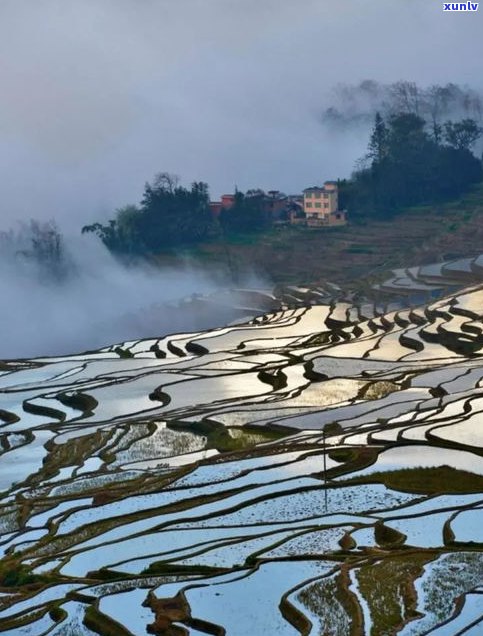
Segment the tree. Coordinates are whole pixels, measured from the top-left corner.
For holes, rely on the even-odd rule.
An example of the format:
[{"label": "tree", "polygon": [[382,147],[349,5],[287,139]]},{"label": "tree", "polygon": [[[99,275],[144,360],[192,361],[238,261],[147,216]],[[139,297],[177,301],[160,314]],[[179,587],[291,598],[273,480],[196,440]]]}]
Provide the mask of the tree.
[{"label": "tree", "polygon": [[395,111],[402,113],[413,114],[419,116],[422,99],[421,91],[416,83],[407,81],[400,81],[391,85],[390,90],[392,97]]},{"label": "tree", "polygon": [[155,176],[152,183],[146,183],[142,200],[139,207],[131,205],[116,210],[116,216],[105,225],[97,223],[83,227],[82,232],[95,232],[110,250],[122,254],[138,254],[153,253],[166,248],[193,244],[205,239],[210,233],[213,223],[209,205],[209,193],[207,184],[202,182],[194,182],[189,189],[180,186],[178,177],[165,172]]},{"label": "tree", "polygon": [[235,193],[233,205],[230,208],[221,210],[220,219],[223,230],[229,233],[252,233],[261,231],[270,225],[270,220],[269,205],[270,199],[261,189],[248,190],[245,194],[239,191]]},{"label": "tree", "polygon": [[171,173],[165,172],[160,172],[155,175],[152,186],[154,189],[166,191],[172,194],[175,192],[179,185],[179,176]]},{"label": "tree", "polygon": [[373,161],[373,162],[380,163],[388,153],[388,131],[385,122],[378,111],[375,116],[375,120],[374,127],[372,131],[369,143],[367,157]]},{"label": "tree", "polygon": [[401,208],[413,205],[447,200],[461,195],[472,184],[482,180],[483,175],[481,162],[471,153],[470,148],[483,132],[474,121],[469,119],[454,123],[448,121],[445,127],[446,145],[440,142],[437,135],[428,133],[425,119],[413,113],[403,112],[389,117],[386,124],[380,114],[376,115],[374,127],[370,137],[366,159],[371,159],[370,166],[359,167],[350,181],[341,187],[340,199],[353,215],[386,216],[397,213]]},{"label": "tree", "polygon": [[107,225],[103,225],[98,222],[88,225],[83,226],[81,232],[82,234],[89,233],[93,233],[97,235],[111,252],[122,252],[122,247],[118,237],[117,225],[115,219],[109,220]]},{"label": "tree", "polygon": [[140,211],[138,207],[134,205],[127,205],[116,210],[115,224],[116,228],[116,239],[119,251],[132,254],[138,252],[140,247],[143,243],[139,233],[139,225]]},{"label": "tree", "polygon": [[446,90],[442,86],[436,85],[432,85],[425,91],[424,98],[424,109],[429,115],[431,122],[431,129],[433,138],[436,143],[440,143],[442,135],[441,117],[447,106]]},{"label": "tree", "polygon": [[68,273],[69,268],[65,250],[63,237],[54,220],[43,222],[32,219],[28,224],[22,223],[18,231],[0,232],[0,252],[11,260],[18,259],[22,260],[26,265],[35,267],[27,267],[29,274],[36,273],[42,282],[57,281],[63,279]]},{"label": "tree", "polygon": [[458,150],[470,150],[483,133],[483,128],[477,125],[476,121],[467,117],[466,119],[456,122],[449,121],[444,124],[444,138],[448,145]]},{"label": "tree", "polygon": [[140,234],[150,251],[161,249],[165,247],[196,243],[207,237],[212,225],[212,218],[209,206],[209,193],[207,184],[202,182],[194,182],[189,190],[178,185],[176,181],[166,176],[163,172],[150,184],[146,184],[141,206],[141,213],[139,225]]},{"label": "tree", "polygon": [[54,220],[43,224],[33,220],[30,221],[31,243],[32,247],[31,252],[31,256],[40,264],[53,271],[61,269],[64,253],[63,240]]},{"label": "tree", "polygon": [[394,115],[389,118],[389,132],[388,139],[389,151],[393,156],[398,155],[402,147],[416,146],[420,146],[427,142],[428,137],[425,131],[425,120],[419,116],[413,113],[401,113]]}]

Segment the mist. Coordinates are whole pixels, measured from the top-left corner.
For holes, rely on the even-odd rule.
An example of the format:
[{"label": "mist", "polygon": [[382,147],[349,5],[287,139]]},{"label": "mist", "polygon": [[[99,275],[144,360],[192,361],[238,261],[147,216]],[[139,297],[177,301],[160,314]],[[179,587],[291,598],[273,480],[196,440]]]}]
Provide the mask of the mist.
[{"label": "mist", "polygon": [[95,237],[69,237],[65,242],[65,271],[61,277],[51,277],[38,263],[25,259],[18,253],[12,259],[12,253],[0,256],[0,296],[3,300],[0,315],[0,359],[60,355],[91,350],[121,342],[146,337],[158,337],[181,330],[194,330],[218,324],[215,309],[209,314],[198,315],[191,307],[188,311],[177,311],[176,307],[180,300],[195,295],[211,294],[220,289],[220,281],[216,281],[205,272],[197,270],[188,263],[176,269],[151,267],[148,263],[127,266],[115,259]]}]

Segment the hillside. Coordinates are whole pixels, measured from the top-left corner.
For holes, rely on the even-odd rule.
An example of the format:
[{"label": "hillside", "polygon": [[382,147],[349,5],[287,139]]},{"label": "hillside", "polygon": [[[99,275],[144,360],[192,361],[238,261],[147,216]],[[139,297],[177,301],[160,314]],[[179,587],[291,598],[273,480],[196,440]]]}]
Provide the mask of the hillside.
[{"label": "hillside", "polygon": [[[255,271],[277,284],[317,284],[328,280],[340,284],[365,286],[368,275],[373,283],[390,269],[407,265],[421,265],[481,253],[483,244],[483,184],[463,198],[440,206],[425,206],[409,209],[386,221],[367,221],[363,224],[350,223],[347,227],[316,230],[286,226],[279,226],[264,234],[240,236],[227,242],[205,244],[188,254],[210,268],[227,272],[229,261],[235,277],[241,272]],[[170,257],[163,255],[161,262],[172,261]]]}]

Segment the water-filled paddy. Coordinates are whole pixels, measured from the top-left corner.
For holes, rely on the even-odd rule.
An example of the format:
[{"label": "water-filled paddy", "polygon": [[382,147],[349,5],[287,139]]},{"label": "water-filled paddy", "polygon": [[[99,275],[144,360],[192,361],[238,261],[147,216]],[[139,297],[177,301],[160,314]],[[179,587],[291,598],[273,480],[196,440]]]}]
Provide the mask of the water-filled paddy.
[{"label": "water-filled paddy", "polygon": [[[142,635],[150,623],[183,627],[188,633],[269,634],[327,633],[345,636],[352,621],[360,633],[458,633],[477,619],[481,597],[483,513],[481,435],[481,291],[477,288],[411,311],[394,306],[385,317],[377,305],[357,306],[346,301],[269,313],[253,321],[214,330],[119,343],[98,353],[37,360],[30,366],[16,364],[0,375],[0,548],[0,633],[30,636],[103,633],[102,621],[113,618],[134,636]],[[424,271],[429,283],[397,275],[388,287],[420,289],[445,273],[438,267]],[[448,269],[463,276],[469,264],[461,261]]]}]

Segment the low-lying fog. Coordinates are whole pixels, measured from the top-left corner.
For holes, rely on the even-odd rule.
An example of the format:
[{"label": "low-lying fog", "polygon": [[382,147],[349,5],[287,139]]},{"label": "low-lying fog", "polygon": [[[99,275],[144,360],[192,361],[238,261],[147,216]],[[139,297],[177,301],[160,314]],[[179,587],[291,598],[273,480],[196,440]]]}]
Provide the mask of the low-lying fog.
[{"label": "low-lying fog", "polygon": [[10,249],[3,248],[0,258],[0,359],[68,354],[106,346],[125,340],[146,337],[160,337],[165,334],[185,330],[191,331],[217,325],[236,317],[236,313],[222,312],[209,305],[198,311],[193,304],[178,311],[166,306],[195,294],[213,294],[222,287],[205,272],[188,263],[180,269],[156,268],[147,265],[125,265],[116,260],[96,238],[83,235],[65,240],[64,270],[57,275],[31,257],[14,242]]}]

